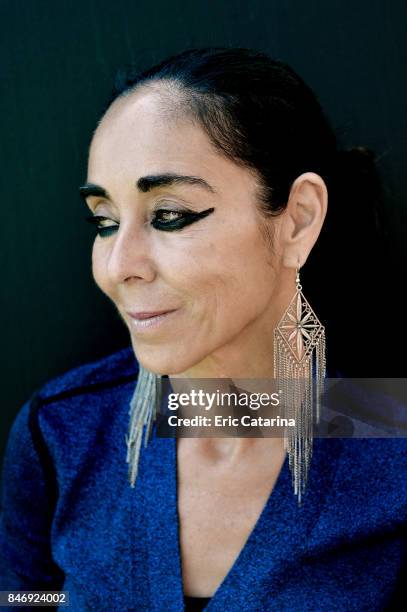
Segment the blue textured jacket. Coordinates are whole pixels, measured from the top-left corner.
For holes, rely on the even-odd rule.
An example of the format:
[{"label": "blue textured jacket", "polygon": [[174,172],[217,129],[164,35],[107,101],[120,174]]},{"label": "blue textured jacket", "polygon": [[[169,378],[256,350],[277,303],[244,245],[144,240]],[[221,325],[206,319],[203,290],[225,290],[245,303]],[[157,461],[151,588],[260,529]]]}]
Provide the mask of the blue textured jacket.
[{"label": "blue textured jacket", "polygon": [[[0,528],[0,590],[68,590],[71,611],[183,611],[183,598],[176,479],[176,439],[153,437],[141,452],[138,479],[134,490],[127,481],[126,440],[129,406],[136,382],[138,367],[131,346],[97,362],[83,365],[45,384],[19,411],[10,434],[3,467],[2,510]],[[238,558],[206,608],[212,612],[309,611],[396,610],[395,601],[401,581],[405,546],[402,531],[406,516],[406,440],[396,439],[316,439],[304,504],[299,508],[293,494],[287,458],[276,485]]]}]

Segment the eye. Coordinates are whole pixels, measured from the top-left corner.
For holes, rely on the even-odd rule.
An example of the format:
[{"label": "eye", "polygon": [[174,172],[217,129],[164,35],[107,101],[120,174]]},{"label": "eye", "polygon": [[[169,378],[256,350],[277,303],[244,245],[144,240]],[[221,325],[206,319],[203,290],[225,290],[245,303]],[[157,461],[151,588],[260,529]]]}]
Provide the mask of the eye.
[{"label": "eye", "polygon": [[197,221],[213,212],[215,208],[210,208],[199,213],[188,211],[184,211],[165,209],[159,209],[155,211],[155,215],[151,223],[151,224],[155,229],[163,231],[173,231],[182,229],[184,227]]},{"label": "eye", "polygon": [[[156,229],[162,231],[174,231],[179,230],[188,225],[198,221],[213,212],[215,208],[210,208],[199,213],[188,211],[184,211],[165,209],[159,209],[155,211],[151,224]],[[115,233],[119,227],[118,223],[106,217],[98,215],[86,216],[85,220],[97,227],[97,234],[102,237],[106,237]]]},{"label": "eye", "polygon": [[176,220],[180,218],[180,215],[182,218],[182,213],[179,211],[169,210],[165,210],[163,209],[157,212],[161,213],[159,215],[159,216],[162,221],[172,221]]},{"label": "eye", "polygon": [[97,234],[103,237],[109,236],[115,232],[118,229],[119,225],[110,219],[103,216],[94,215],[85,217],[85,220],[94,225],[97,230]]},{"label": "eye", "polygon": [[187,215],[187,213],[175,210],[165,209],[159,209],[154,212],[153,220],[152,218],[151,225],[156,229],[175,229],[179,227],[185,219]]}]

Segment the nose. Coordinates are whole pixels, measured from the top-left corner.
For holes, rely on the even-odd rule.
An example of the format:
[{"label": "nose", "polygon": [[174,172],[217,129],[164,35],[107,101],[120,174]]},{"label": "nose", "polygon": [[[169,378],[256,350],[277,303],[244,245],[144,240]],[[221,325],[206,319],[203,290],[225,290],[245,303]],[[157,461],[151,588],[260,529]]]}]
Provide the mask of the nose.
[{"label": "nose", "polygon": [[155,278],[155,267],[151,255],[151,241],[146,230],[135,223],[126,224],[122,223],[116,233],[108,256],[107,265],[107,273],[111,281],[116,284],[128,282],[132,279],[143,279],[150,282]]}]

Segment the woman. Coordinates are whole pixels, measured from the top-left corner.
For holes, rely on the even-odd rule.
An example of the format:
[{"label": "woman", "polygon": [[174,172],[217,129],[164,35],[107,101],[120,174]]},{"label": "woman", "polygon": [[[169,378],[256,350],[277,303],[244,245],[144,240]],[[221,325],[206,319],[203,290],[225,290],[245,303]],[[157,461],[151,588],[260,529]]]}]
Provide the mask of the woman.
[{"label": "woman", "polygon": [[[401,528],[405,518],[402,472],[404,444],[394,440],[316,440],[304,502],[299,507],[292,493],[287,453],[281,437],[258,438],[184,437],[176,440],[154,436],[135,453],[135,432],[140,434],[142,401],[147,393],[150,422],[156,398],[154,385],[165,375],[174,386],[188,379],[270,379],[275,374],[275,332],[295,293],[296,279],[317,242],[327,216],[329,189],[336,193],[346,164],[373,165],[366,151],[338,154],[335,138],[313,93],[288,65],[247,49],[204,49],[185,52],[119,84],[93,136],[89,154],[87,183],[80,189],[98,229],[92,256],[94,280],[112,301],[130,333],[131,348],[66,373],[41,388],[21,410],[11,431],[4,467],[1,589],[68,590],[73,610],[163,610],[202,609],[209,601],[208,610],[388,610],[396,594],[403,554]],[[125,440],[130,464],[130,487],[125,459]],[[134,387],[137,376],[151,387]],[[322,297],[321,285],[320,277],[313,281]]]}]

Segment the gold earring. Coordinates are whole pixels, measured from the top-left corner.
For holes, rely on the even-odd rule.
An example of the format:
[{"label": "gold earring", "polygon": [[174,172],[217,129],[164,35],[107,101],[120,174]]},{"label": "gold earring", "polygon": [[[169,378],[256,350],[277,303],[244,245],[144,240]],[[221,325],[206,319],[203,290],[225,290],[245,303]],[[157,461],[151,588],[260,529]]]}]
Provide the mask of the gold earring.
[{"label": "gold earring", "polygon": [[[326,372],[326,352],[325,329],[318,319],[302,292],[299,275],[299,267],[296,267],[296,292],[283,316],[274,331],[274,376],[279,389],[283,394],[282,400],[285,406],[286,418],[295,420],[295,427],[286,426],[284,432],[284,445],[288,453],[294,491],[300,506],[302,496],[305,492],[312,453],[313,431],[313,412],[314,396],[316,400],[316,422],[319,423],[320,415],[320,403]],[[316,398],[314,394],[314,374],[315,376]]]}]

